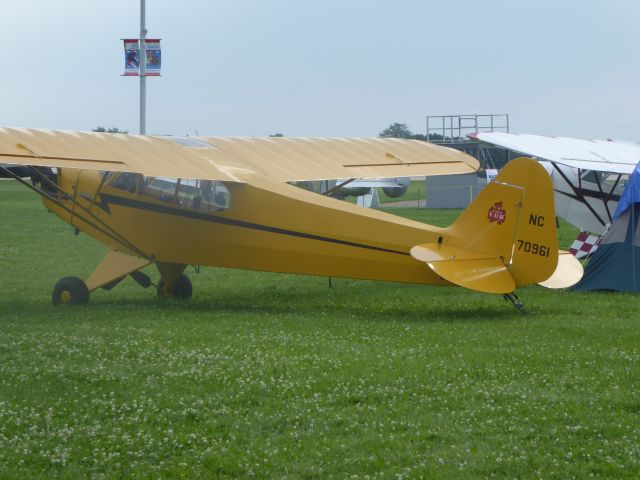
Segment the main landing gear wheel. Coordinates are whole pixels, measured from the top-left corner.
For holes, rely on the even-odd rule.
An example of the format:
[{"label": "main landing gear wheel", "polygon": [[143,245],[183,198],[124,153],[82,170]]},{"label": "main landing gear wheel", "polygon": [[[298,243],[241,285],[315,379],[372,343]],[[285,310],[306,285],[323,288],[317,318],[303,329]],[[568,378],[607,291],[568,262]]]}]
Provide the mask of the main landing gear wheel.
[{"label": "main landing gear wheel", "polygon": [[173,287],[173,291],[165,291],[165,281],[161,278],[157,286],[157,293],[159,297],[168,297],[181,298],[186,299],[191,298],[192,294],[192,285],[190,280],[185,274],[181,274],[181,275],[176,281]]},{"label": "main landing gear wheel", "polygon": [[52,301],[54,305],[58,305],[67,304],[71,305],[76,304],[86,304],[89,300],[89,291],[85,283],[80,278],[74,277],[65,277],[55,284],[52,294]]}]

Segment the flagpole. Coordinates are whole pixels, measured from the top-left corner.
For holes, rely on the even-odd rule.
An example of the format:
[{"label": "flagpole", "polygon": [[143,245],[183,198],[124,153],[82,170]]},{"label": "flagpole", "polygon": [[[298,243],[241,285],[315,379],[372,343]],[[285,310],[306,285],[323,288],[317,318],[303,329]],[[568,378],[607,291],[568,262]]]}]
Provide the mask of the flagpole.
[{"label": "flagpole", "polygon": [[145,23],[145,0],[141,0],[140,21],[140,41],[139,45],[140,57],[140,69],[139,73],[140,79],[140,134],[142,135],[146,134],[146,59],[146,48],[145,41],[147,33]]}]

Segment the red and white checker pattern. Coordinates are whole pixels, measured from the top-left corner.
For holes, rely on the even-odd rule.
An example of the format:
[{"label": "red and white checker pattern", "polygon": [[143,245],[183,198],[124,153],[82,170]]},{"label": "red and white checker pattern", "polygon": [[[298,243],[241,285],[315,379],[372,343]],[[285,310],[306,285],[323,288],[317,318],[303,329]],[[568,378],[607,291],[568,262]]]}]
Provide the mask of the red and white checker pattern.
[{"label": "red and white checker pattern", "polygon": [[593,254],[597,250],[599,242],[601,237],[589,233],[589,232],[582,231],[578,235],[573,243],[569,249],[569,250],[576,258],[581,259]]}]

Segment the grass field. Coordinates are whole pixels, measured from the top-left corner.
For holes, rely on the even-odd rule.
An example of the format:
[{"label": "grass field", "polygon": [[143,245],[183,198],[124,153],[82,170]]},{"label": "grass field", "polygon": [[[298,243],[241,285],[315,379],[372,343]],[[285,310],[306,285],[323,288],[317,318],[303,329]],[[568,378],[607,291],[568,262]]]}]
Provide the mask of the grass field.
[{"label": "grass field", "polygon": [[[191,302],[159,301],[151,290],[143,290],[129,279],[110,292],[96,291],[87,307],[55,308],[49,303],[52,285],[66,275],[87,276],[100,259],[104,249],[84,235],[74,236],[71,228],[44,210],[32,193],[8,181],[0,184],[0,478],[587,478],[638,478],[640,474],[640,338],[637,296],[621,294],[582,294],[527,287],[519,292],[530,313],[523,317],[499,297],[447,287],[429,287],[337,279],[329,290],[326,279],[217,269],[190,270],[195,292]],[[456,212],[407,210],[404,215],[445,225]],[[564,224],[561,233],[565,246],[574,233]]]}]

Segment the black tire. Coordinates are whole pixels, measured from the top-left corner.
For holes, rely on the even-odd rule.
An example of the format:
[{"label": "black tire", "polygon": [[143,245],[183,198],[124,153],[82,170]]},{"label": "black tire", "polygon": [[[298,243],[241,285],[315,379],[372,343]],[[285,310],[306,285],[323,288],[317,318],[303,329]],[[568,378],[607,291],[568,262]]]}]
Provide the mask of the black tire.
[{"label": "black tire", "polygon": [[174,284],[173,292],[169,293],[165,292],[164,287],[164,280],[161,278],[157,286],[157,293],[159,297],[166,297],[181,298],[186,299],[191,298],[192,294],[192,284],[188,277],[184,274],[182,274]]},{"label": "black tire", "polygon": [[85,283],[80,279],[76,277],[65,277],[55,284],[52,294],[52,301],[54,305],[75,305],[88,303],[89,299],[89,291]]}]

